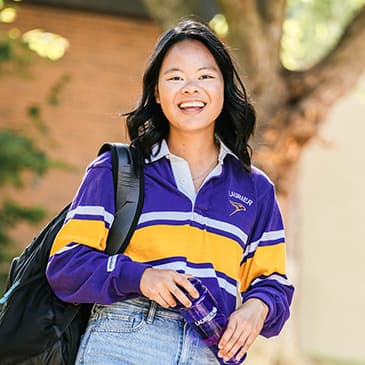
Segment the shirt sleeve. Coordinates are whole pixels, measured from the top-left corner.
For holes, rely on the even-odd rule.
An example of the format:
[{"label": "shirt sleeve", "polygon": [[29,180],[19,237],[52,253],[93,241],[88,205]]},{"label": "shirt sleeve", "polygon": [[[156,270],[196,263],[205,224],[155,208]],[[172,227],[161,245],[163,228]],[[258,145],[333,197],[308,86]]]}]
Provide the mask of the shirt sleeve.
[{"label": "shirt sleeve", "polygon": [[294,288],[288,279],[286,273],[286,258],[285,235],[282,218],[275,194],[274,188],[271,184],[268,191],[258,200],[258,204],[255,224],[244,252],[240,268],[241,286],[241,293],[242,301],[244,302],[251,298],[258,298],[267,304],[269,308],[269,312],[264,324],[261,334],[266,337],[270,337],[279,334],[290,313],[290,306],[292,299]]},{"label": "shirt sleeve", "polygon": [[91,163],[88,167],[81,184],[73,200],[63,226],[58,233],[52,246],[46,273],[47,280],[55,293],[62,301],[76,303],[91,303],[108,304],[135,296],[141,295],[139,286],[141,277],[145,269],[151,266],[141,263],[132,261],[128,256],[121,254],[110,256],[104,253],[109,230],[113,222],[115,209],[114,202],[114,190],[112,174],[111,153],[107,152]]}]

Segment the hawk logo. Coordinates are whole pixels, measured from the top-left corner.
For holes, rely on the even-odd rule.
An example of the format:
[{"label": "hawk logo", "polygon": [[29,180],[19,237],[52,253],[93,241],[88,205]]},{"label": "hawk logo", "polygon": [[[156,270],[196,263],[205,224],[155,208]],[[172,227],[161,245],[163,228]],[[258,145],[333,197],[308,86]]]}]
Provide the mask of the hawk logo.
[{"label": "hawk logo", "polygon": [[246,207],[241,203],[232,201],[231,199],[230,202],[232,206],[233,206],[235,210],[228,216],[231,216],[238,212],[242,211],[246,211]]}]

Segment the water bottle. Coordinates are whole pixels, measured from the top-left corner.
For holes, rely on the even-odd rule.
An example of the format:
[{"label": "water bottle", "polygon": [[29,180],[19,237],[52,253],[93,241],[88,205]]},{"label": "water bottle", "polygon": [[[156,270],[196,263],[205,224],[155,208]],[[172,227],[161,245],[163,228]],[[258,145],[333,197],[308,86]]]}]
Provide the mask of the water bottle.
[{"label": "water bottle", "polygon": [[222,365],[239,365],[244,360],[237,361],[234,357],[227,361],[225,361],[217,356],[218,350],[218,343],[226,327],[228,320],[224,313],[219,308],[217,302],[206,286],[204,286],[200,280],[196,278],[189,278],[189,279],[199,293],[199,298],[193,298],[183,289],[184,294],[189,298],[192,303],[191,307],[185,307],[179,303],[177,307],[183,317],[190,326],[195,329],[206,344],[214,353]]}]

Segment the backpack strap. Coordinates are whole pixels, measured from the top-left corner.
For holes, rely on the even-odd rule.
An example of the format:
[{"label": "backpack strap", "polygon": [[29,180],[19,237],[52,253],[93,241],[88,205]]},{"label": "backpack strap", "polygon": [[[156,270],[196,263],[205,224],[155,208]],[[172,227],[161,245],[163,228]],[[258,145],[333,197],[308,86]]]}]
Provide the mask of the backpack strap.
[{"label": "backpack strap", "polygon": [[114,221],[109,232],[105,252],[111,255],[123,252],[127,246],[137,224],[141,211],[144,197],[143,180],[143,160],[139,151],[135,146],[130,146],[126,144],[118,143],[105,143],[100,149],[98,155],[110,150],[112,154],[113,177],[115,190],[115,214]]}]

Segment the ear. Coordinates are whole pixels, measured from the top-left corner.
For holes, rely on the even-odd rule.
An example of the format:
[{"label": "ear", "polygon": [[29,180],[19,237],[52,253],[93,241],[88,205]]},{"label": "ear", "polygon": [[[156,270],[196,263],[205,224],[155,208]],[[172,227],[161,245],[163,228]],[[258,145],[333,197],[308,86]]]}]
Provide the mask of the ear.
[{"label": "ear", "polygon": [[154,93],[155,98],[156,102],[156,103],[160,104],[160,99],[158,90],[157,85],[156,85]]}]

